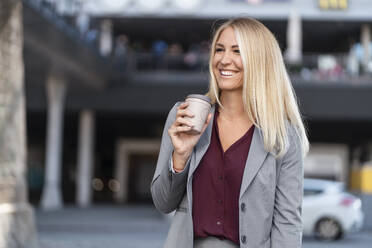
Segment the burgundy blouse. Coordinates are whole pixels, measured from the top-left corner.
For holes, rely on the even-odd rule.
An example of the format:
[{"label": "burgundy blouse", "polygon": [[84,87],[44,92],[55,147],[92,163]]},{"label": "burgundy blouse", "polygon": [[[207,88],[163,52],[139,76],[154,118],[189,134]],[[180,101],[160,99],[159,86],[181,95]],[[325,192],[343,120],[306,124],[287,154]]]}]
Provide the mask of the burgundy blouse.
[{"label": "burgundy blouse", "polygon": [[218,112],[216,108],[213,125],[210,144],[205,154],[193,175],[193,206],[192,206],[194,234],[195,238],[200,237],[214,236],[223,239],[227,239],[239,244],[239,193],[246,161],[248,154],[254,130],[254,125],[239,139],[234,143],[224,152],[220,142],[217,121]]}]

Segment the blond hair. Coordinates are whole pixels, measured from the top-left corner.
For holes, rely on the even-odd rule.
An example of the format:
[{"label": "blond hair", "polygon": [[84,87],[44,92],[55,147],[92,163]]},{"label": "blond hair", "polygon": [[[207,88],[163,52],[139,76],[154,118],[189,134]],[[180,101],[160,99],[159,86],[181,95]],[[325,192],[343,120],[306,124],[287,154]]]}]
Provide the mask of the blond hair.
[{"label": "blond hair", "polygon": [[249,18],[236,18],[228,21],[224,23],[215,31],[211,46],[209,64],[210,79],[208,96],[216,103],[223,108],[219,98],[220,91],[214,74],[212,61],[214,56],[216,43],[223,30],[229,27],[233,27],[240,51],[244,70],[242,96],[245,110],[252,122],[261,130],[265,148],[268,152],[273,152],[276,156],[281,157],[286,151],[288,144],[288,123],[295,127],[296,133],[299,137],[303,156],[308,152],[309,146],[306,131],[298,106],[294,90],[286,70],[280,48],[273,34],[261,23],[256,20]]}]

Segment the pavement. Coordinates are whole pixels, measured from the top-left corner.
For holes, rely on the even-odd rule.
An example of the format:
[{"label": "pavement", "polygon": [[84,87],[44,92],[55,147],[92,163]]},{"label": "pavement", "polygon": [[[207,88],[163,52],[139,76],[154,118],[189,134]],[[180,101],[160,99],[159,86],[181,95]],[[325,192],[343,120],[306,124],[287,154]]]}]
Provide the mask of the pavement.
[{"label": "pavement", "polygon": [[162,247],[171,220],[165,215],[160,214],[155,208],[148,206],[96,206],[91,208],[85,208],[67,207],[62,210],[49,212],[38,210],[36,212],[36,219],[40,242],[42,248],[127,248]]},{"label": "pavement", "polygon": [[[111,205],[109,206],[96,206],[88,208],[65,207],[63,210],[53,211],[43,211],[36,208],[36,220],[41,248],[161,248],[165,239],[171,221],[171,217],[160,213],[153,207],[149,205],[133,205],[117,206]],[[309,237],[304,238],[303,248],[367,248],[371,247],[372,241],[372,230],[365,231],[349,235],[340,241],[332,242],[321,242]]]}]

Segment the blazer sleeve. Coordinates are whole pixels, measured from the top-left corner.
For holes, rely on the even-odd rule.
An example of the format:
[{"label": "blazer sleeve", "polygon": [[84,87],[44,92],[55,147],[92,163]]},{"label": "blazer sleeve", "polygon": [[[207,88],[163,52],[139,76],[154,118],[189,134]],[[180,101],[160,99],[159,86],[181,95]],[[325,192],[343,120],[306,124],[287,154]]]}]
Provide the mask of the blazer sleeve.
[{"label": "blazer sleeve", "polygon": [[169,213],[175,210],[178,206],[184,195],[188,174],[190,159],[187,162],[184,170],[180,173],[176,173],[171,169],[172,165],[172,155],[174,148],[170,137],[168,133],[168,130],[173,123],[176,117],[177,109],[181,102],[177,102],[170,111],[167,118],[163,132],[160,150],[154,175],[151,185],[151,194],[155,206],[160,212]]},{"label": "blazer sleeve", "polygon": [[303,185],[303,159],[300,140],[296,131],[292,128],[291,128],[288,135],[289,139],[289,146],[286,153],[283,157],[280,167],[276,188],[275,197],[275,201],[271,234],[271,248],[298,248],[302,247],[302,219],[301,215],[302,209]]}]

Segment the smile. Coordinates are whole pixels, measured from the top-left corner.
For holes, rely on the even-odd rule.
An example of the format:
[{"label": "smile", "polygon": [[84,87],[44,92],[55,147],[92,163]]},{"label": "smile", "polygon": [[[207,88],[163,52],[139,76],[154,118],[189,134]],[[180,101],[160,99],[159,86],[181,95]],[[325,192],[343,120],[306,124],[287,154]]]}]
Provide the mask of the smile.
[{"label": "smile", "polygon": [[236,72],[228,70],[218,70],[220,71],[220,75],[226,77],[231,77],[235,75],[236,73]]}]

